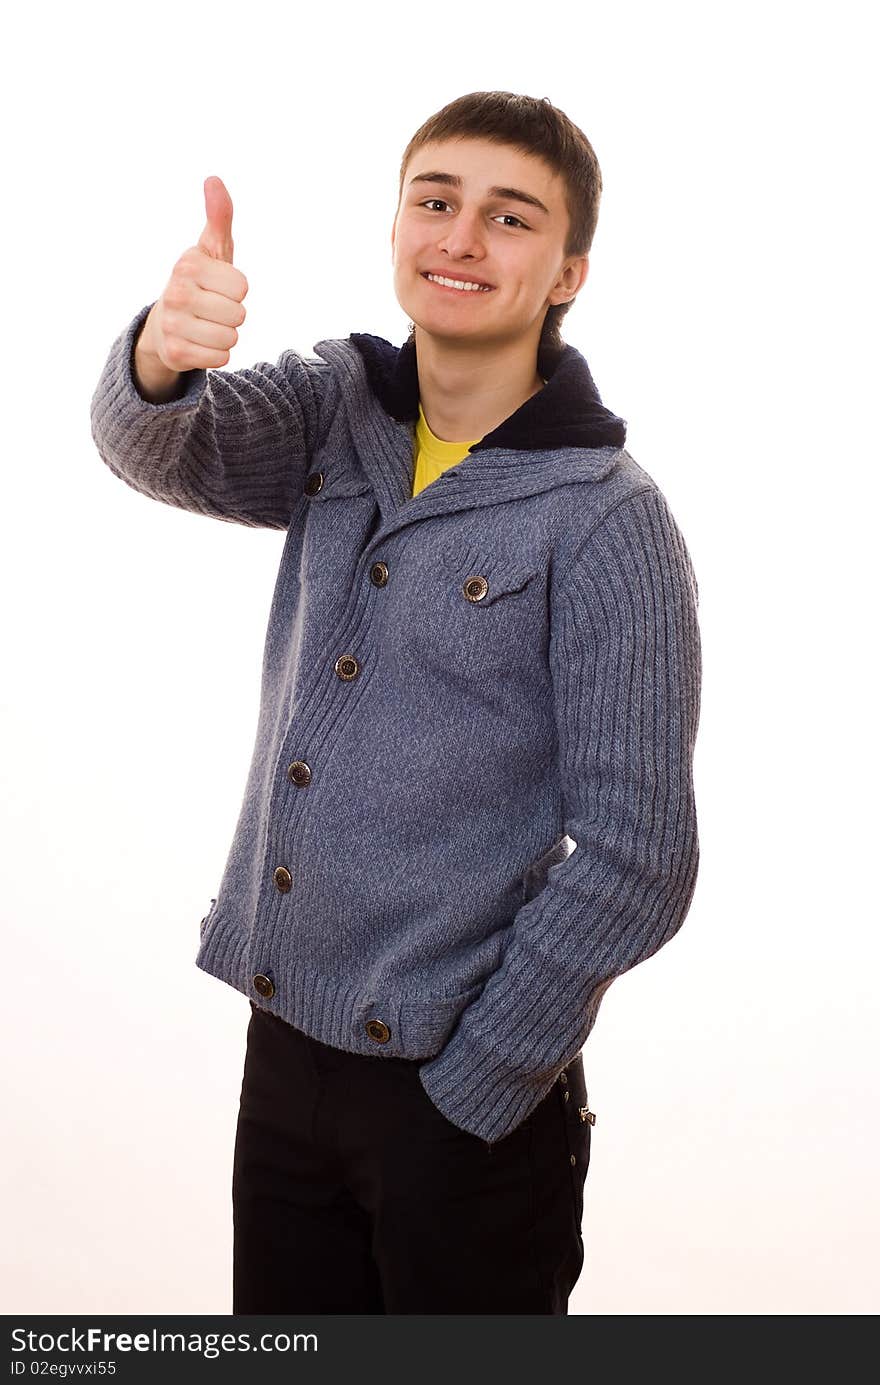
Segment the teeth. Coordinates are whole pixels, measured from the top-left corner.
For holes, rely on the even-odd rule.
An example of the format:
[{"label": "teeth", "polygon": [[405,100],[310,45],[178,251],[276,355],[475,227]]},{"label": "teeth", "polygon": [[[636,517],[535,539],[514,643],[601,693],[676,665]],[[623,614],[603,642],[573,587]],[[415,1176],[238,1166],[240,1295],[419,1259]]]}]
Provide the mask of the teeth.
[{"label": "teeth", "polygon": [[489,286],[481,285],[472,282],[456,280],[430,274],[425,275],[430,280],[445,286],[463,290],[476,291],[490,291]]}]

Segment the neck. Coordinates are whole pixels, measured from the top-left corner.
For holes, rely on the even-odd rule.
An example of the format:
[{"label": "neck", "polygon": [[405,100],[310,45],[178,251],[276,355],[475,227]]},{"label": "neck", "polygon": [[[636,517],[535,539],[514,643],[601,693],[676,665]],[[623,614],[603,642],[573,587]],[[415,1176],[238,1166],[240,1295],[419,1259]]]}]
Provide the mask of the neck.
[{"label": "neck", "polygon": [[416,326],[415,337],[421,406],[430,429],[441,440],[451,442],[478,440],[491,432],[544,386],[536,367],[538,338],[531,336],[508,343],[487,345],[433,337]]}]

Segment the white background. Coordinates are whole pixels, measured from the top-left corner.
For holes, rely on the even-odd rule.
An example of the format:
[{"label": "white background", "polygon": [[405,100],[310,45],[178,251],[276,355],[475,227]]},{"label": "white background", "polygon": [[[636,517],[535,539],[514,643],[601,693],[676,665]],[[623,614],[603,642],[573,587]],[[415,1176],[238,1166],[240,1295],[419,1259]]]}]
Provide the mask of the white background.
[{"label": "white background", "polygon": [[584,1221],[586,1265],[570,1302],[571,1314],[864,1314],[877,1312],[876,886],[875,613],[867,584],[876,531],[876,119],[866,5],[492,4],[454,10],[377,3],[357,10],[255,3],[48,7],[7,19],[2,282],[3,465],[2,892],[4,999],[2,1310],[6,1313],[228,1313],[231,1308],[231,1160],[249,1006],[242,995],[194,968],[200,920],[217,888],[241,800],[256,724],[263,634],[284,534],[210,521],[139,497],[104,467],[90,438],[89,402],[113,339],[163,288],[175,260],[204,226],[203,178],[220,174],[234,199],[235,262],[249,277],[248,314],[230,370],[359,330],[402,342],[408,321],[393,296],[389,241],[402,148],[422,121],[458,94],[496,88],[549,97],[589,134],[606,184],[588,280],[562,331],[587,357],[605,403],[628,421],[627,447],[664,490],[686,538],[699,579],[705,684],[695,770],[702,863],[693,907],[678,937],[609,991],[583,1054],[595,1124]]}]

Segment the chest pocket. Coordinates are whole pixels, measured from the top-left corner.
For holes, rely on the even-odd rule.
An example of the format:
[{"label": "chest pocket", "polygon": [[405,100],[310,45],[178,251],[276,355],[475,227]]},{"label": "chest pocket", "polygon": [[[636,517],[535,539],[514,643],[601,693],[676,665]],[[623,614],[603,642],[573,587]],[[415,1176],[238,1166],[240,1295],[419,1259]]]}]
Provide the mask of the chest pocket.
[{"label": "chest pocket", "polygon": [[484,670],[511,676],[518,670],[526,672],[546,646],[547,620],[542,565],[520,554],[481,554],[470,549],[445,550],[432,574],[447,657],[460,660],[462,671],[478,672]]},{"label": "chest pocket", "polygon": [[490,606],[494,603],[522,590],[537,574],[537,568],[514,564],[500,567],[490,562],[481,567],[479,571],[468,574],[461,583],[461,596],[472,605]]},{"label": "chest pocket", "polygon": [[302,493],[315,502],[320,503],[339,498],[344,498],[366,494],[372,489],[367,478],[353,472],[330,475],[320,469],[316,469],[307,476]]},{"label": "chest pocket", "polygon": [[521,591],[537,576],[542,566],[537,559],[518,553],[481,553],[475,545],[448,545],[440,554],[437,564],[446,584],[457,588],[460,598],[470,605],[486,607]]}]

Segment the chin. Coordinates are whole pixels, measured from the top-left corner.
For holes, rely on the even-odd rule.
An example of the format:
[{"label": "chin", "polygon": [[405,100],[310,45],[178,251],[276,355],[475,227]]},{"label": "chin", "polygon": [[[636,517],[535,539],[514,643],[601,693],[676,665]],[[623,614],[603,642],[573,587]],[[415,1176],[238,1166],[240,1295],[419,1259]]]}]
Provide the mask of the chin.
[{"label": "chin", "polygon": [[488,333],[485,327],[466,330],[459,324],[443,323],[438,323],[427,320],[420,320],[411,316],[412,321],[422,334],[439,342],[459,343],[459,344],[471,342],[475,344],[487,342],[496,338],[494,333]]}]

